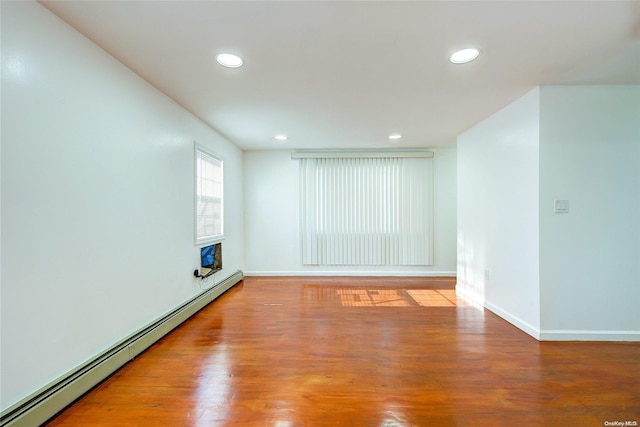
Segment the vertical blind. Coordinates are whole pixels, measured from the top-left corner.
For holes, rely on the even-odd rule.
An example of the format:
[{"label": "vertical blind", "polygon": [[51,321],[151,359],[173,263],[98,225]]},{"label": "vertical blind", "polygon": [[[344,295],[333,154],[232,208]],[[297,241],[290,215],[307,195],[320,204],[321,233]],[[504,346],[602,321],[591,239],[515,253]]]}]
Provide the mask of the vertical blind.
[{"label": "vertical blind", "polygon": [[223,161],[202,150],[201,148],[196,146],[196,189],[195,194],[196,198],[195,202],[196,216],[196,243],[200,243],[210,241],[223,236],[223,187],[222,182],[223,172]]},{"label": "vertical blind", "polygon": [[410,158],[365,158],[351,157],[347,158],[301,158],[301,219],[303,263],[319,265],[432,265],[432,159],[424,157]]}]

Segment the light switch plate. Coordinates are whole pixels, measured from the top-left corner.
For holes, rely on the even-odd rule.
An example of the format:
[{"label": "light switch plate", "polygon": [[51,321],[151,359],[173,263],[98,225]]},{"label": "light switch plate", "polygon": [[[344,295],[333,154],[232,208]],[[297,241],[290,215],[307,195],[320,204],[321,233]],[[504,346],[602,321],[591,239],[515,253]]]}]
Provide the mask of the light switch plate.
[{"label": "light switch plate", "polygon": [[554,212],[557,213],[569,213],[569,200],[565,200],[557,199],[555,200],[554,201]]}]

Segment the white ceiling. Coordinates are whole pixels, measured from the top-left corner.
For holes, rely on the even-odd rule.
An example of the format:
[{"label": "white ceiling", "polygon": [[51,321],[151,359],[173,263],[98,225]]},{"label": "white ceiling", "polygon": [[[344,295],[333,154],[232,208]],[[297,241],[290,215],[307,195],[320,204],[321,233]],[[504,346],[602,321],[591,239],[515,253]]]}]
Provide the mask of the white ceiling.
[{"label": "white ceiling", "polygon": [[[640,84],[640,1],[533,1],[167,1],[45,1],[41,3],[174,100],[245,150],[321,148],[455,147],[456,136],[537,86],[549,84]],[[454,50],[472,46],[483,50],[478,60],[460,66],[447,61]],[[215,54],[226,50],[243,56],[246,65],[239,69],[225,69],[216,63]],[[394,144],[387,139],[390,132],[401,132],[404,138]],[[286,133],[289,137],[285,143],[273,140],[276,133]]]}]

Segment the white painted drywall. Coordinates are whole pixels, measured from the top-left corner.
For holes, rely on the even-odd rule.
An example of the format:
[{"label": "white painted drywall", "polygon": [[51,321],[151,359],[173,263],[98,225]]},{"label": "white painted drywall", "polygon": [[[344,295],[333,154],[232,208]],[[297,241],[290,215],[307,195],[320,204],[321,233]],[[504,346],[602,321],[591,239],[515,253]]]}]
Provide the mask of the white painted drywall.
[{"label": "white painted drywall", "polygon": [[[537,338],[544,340],[640,340],[640,86],[544,86],[528,94],[463,134],[458,140],[458,285],[460,290],[484,302],[485,306]],[[569,201],[569,213],[554,213],[554,203],[556,199]]]},{"label": "white painted drywall", "polygon": [[538,235],[538,160],[539,90],[535,89],[458,137],[457,151],[458,159],[458,258],[457,281],[458,289],[534,336],[540,323]]},{"label": "white painted drywall", "polygon": [[[541,88],[540,169],[540,255],[541,324],[544,339],[561,339],[640,338],[640,86],[547,86]],[[554,199],[569,199],[569,214],[555,214],[553,210]]]},{"label": "white painted drywall", "polygon": [[226,239],[223,243],[224,269],[217,278],[226,277],[242,267],[243,248],[242,205],[242,152],[48,11],[37,2],[2,2],[2,97],[1,328],[1,410],[6,408],[202,291],[202,284],[191,276],[194,269],[199,266],[199,250],[194,244],[193,199],[193,140],[200,142],[225,160],[225,223]]},{"label": "white painted drywall", "polygon": [[456,270],[456,250],[455,246],[456,224],[456,149],[436,149],[434,153],[434,265],[426,267],[352,266],[307,266],[302,264],[299,229],[300,225],[299,210],[299,162],[291,159],[291,151],[250,151],[244,153],[245,211],[245,273],[260,275],[454,275]]}]

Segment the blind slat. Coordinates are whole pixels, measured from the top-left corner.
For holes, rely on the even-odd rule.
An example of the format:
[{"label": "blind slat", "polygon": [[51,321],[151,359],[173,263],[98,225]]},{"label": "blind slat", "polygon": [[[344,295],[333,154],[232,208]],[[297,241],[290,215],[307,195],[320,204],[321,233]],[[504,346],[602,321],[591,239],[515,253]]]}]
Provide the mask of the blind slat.
[{"label": "blind slat", "polygon": [[196,243],[208,241],[222,236],[223,232],[223,161],[209,154],[196,145],[195,151],[196,155],[195,224],[195,237]]},{"label": "blind slat", "polygon": [[301,216],[303,263],[318,265],[432,265],[432,159],[423,157],[411,158],[301,158]]}]

